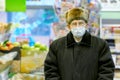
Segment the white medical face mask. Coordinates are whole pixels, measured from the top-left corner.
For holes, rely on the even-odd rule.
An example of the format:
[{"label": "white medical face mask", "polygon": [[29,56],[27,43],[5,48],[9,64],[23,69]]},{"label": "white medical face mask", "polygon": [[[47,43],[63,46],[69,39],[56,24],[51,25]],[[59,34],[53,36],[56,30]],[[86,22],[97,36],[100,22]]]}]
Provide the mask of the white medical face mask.
[{"label": "white medical face mask", "polygon": [[73,35],[74,36],[78,38],[83,36],[84,35],[86,30],[85,27],[81,27],[83,26],[79,27],[75,27],[71,28],[71,31]]}]

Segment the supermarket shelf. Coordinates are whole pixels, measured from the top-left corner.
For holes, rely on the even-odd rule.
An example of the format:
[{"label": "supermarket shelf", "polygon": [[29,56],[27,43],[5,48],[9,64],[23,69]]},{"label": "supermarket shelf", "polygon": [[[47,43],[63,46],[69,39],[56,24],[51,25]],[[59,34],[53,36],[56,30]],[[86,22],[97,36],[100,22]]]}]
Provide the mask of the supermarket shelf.
[{"label": "supermarket shelf", "polygon": [[116,37],[106,37],[102,39],[104,39],[110,40],[113,39],[113,40],[116,39],[120,39],[120,37],[114,38]]},{"label": "supermarket shelf", "polygon": [[35,6],[29,6],[31,5],[27,6],[27,9],[53,9],[53,6],[44,5],[44,6],[39,5]]},{"label": "supermarket shelf", "polygon": [[120,24],[103,24],[103,26],[102,24],[103,28],[107,26],[107,27],[111,27],[115,26],[116,27],[120,27]]},{"label": "supermarket shelf", "polygon": [[111,50],[111,53],[116,55],[120,55],[120,50],[116,51],[118,50]]},{"label": "supermarket shelf", "polygon": [[119,69],[120,69],[120,66],[117,66],[114,68]]},{"label": "supermarket shelf", "polygon": [[120,50],[116,49],[115,48],[115,47],[110,46],[110,49],[111,53],[116,54],[120,54]]},{"label": "supermarket shelf", "polygon": [[107,36],[101,37],[104,39],[120,39],[120,33],[119,35]]},{"label": "supermarket shelf", "polygon": [[27,8],[28,9],[52,9],[54,4],[54,0],[48,1],[50,0],[41,0],[37,1],[28,1],[26,2]]}]

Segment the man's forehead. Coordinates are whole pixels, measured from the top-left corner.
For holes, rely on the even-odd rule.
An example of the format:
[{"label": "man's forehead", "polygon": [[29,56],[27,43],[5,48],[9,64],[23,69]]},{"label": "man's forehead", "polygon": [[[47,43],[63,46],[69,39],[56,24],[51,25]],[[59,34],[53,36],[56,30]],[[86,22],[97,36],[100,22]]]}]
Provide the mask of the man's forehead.
[{"label": "man's forehead", "polygon": [[83,20],[74,20],[70,23],[81,22],[85,23],[85,21]]}]

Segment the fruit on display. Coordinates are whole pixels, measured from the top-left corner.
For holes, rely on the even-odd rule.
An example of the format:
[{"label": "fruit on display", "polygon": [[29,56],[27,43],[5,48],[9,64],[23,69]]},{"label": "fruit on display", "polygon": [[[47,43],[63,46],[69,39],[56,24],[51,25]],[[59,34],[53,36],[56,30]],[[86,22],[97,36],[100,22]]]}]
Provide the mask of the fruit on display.
[{"label": "fruit on display", "polygon": [[40,50],[45,51],[47,51],[47,46],[43,45],[41,45],[40,48]]},{"label": "fruit on display", "polygon": [[0,50],[11,50],[13,47],[14,49],[14,47],[13,43],[8,40],[4,41],[4,42],[0,44]]},{"label": "fruit on display", "polygon": [[38,54],[40,54],[48,51],[48,50],[47,46],[37,42],[33,45],[35,46],[29,46],[29,44],[23,44],[22,47],[21,52],[21,56],[24,56],[22,57],[27,56],[34,56]]},{"label": "fruit on display", "polygon": [[40,49],[36,47],[32,49],[36,50],[34,51],[39,51]]},{"label": "fruit on display", "polygon": [[12,44],[16,47],[20,46],[20,43],[19,42],[15,42]]},{"label": "fruit on display", "polygon": [[40,43],[41,42],[36,42],[33,46],[29,46],[29,44],[22,44],[21,48],[22,46],[22,50],[28,50],[41,51],[47,51],[48,50],[47,46]]},{"label": "fruit on display", "polygon": [[0,46],[0,50],[9,50],[7,46]]},{"label": "fruit on display", "polygon": [[42,44],[38,42],[37,41],[34,45],[35,48],[38,48],[42,51],[47,51],[47,46]]},{"label": "fruit on display", "polygon": [[30,46],[27,44],[23,44],[22,47],[22,49],[30,49]]},{"label": "fruit on display", "polygon": [[35,42],[34,46],[36,47],[40,47],[42,45],[38,42]]}]

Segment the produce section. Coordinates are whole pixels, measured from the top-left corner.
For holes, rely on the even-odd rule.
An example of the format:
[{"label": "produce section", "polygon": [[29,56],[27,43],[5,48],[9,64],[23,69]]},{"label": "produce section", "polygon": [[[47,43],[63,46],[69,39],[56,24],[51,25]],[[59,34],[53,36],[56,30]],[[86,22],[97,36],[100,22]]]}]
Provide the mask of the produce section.
[{"label": "produce section", "polygon": [[[45,66],[43,66],[46,55],[48,51],[48,47],[38,42],[35,43],[34,46],[29,46],[29,44],[28,43],[24,43],[23,41],[23,43],[15,42],[13,43],[8,40],[7,40],[2,43],[1,42],[0,51],[1,51],[0,56],[0,73],[1,73],[0,75],[3,79],[2,74],[3,72],[7,70],[6,77],[7,79],[9,76],[10,80],[15,80],[16,78],[18,79],[22,79],[24,78],[26,80],[43,80],[41,79],[45,77],[41,76],[43,75],[43,67]],[[21,53],[17,52],[17,50],[18,49],[14,50],[15,48],[19,48],[20,52]],[[21,77],[24,76],[23,78]]]}]

